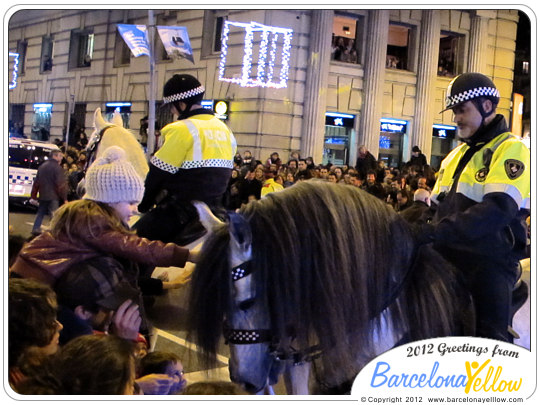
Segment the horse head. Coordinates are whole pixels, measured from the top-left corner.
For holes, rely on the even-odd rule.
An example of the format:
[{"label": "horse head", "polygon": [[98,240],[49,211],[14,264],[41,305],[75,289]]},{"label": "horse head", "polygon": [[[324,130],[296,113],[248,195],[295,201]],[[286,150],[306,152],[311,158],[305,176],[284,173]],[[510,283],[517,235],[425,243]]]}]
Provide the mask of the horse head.
[{"label": "horse head", "polygon": [[230,213],[228,224],[222,221],[213,215],[210,209],[203,203],[195,202],[200,221],[210,234],[220,228],[226,227],[230,237],[228,245],[228,255],[227,262],[230,293],[225,314],[224,336],[230,350],[229,370],[231,380],[241,385],[249,392],[257,392],[263,389],[268,383],[273,384],[277,381],[277,374],[271,372],[275,367],[271,353],[270,346],[271,340],[270,323],[267,303],[260,285],[256,280],[251,263],[252,257],[252,236],[249,224],[240,214]]},{"label": "horse head", "polygon": [[144,150],[132,132],[123,127],[123,121],[119,112],[115,111],[110,122],[106,121],[102,115],[101,108],[96,108],[94,115],[94,131],[90,138],[87,149],[90,153],[89,162],[90,163],[100,156],[109,146],[118,146],[125,150],[127,159],[132,164],[139,175],[144,179],[149,170],[148,162]]}]

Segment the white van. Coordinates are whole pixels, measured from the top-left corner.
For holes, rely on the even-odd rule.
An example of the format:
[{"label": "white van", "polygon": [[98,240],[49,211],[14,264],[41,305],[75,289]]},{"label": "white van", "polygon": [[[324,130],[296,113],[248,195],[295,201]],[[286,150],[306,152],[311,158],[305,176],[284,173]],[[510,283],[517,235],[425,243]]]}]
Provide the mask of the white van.
[{"label": "white van", "polygon": [[37,173],[37,169],[39,165],[49,158],[49,155],[52,150],[59,150],[58,146],[52,143],[21,138],[9,138],[9,199],[12,201],[25,203],[30,199],[32,186]]}]

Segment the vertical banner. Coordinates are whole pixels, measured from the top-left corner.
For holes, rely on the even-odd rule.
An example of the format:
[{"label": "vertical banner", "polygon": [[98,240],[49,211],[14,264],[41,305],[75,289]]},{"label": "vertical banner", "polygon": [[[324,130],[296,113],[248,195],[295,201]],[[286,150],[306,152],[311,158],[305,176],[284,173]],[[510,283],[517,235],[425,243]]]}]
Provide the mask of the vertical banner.
[{"label": "vertical banner", "polygon": [[118,30],[121,35],[135,57],[145,55],[149,56],[150,52],[147,31],[147,27],[144,25],[117,24]]},{"label": "vertical banner", "polygon": [[185,58],[194,63],[193,54],[189,39],[188,33],[186,27],[172,26],[157,26],[157,29],[168,56],[175,58]]}]

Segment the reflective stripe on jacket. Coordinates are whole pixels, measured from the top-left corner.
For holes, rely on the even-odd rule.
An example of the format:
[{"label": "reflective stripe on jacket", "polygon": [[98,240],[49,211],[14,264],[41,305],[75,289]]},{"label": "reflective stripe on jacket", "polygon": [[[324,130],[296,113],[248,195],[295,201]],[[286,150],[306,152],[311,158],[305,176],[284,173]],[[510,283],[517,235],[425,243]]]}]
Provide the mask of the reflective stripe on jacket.
[{"label": "reflective stripe on jacket", "polygon": [[164,138],[163,146],[159,149],[151,159],[151,163],[160,169],[174,174],[182,169],[209,168],[233,168],[233,159],[236,153],[236,141],[232,132],[222,121],[210,114],[199,114],[188,119],[174,122],[165,126],[161,131]]}]

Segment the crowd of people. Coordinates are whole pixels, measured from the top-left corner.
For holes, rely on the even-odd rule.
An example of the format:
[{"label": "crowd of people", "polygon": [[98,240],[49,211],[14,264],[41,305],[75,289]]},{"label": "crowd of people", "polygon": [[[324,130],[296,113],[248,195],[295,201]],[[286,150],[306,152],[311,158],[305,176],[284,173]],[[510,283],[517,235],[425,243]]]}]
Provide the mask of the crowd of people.
[{"label": "crowd of people", "polygon": [[282,190],[293,185],[297,182],[315,178],[321,180],[359,188],[386,202],[397,212],[401,212],[414,205],[422,204],[427,207],[429,203],[429,194],[435,183],[436,178],[434,169],[425,162],[425,157],[418,147],[414,146],[411,160],[399,168],[387,167],[383,160],[378,161],[362,145],[359,149],[358,158],[355,165],[315,164],[312,157],[301,158],[298,151],[291,153],[286,162],[282,161],[278,152],[273,152],[267,159],[259,160],[253,157],[250,150],[245,150],[242,154],[237,152],[234,162],[234,167],[224,199],[224,204],[227,209],[234,210],[251,201],[263,198],[268,193]]}]

